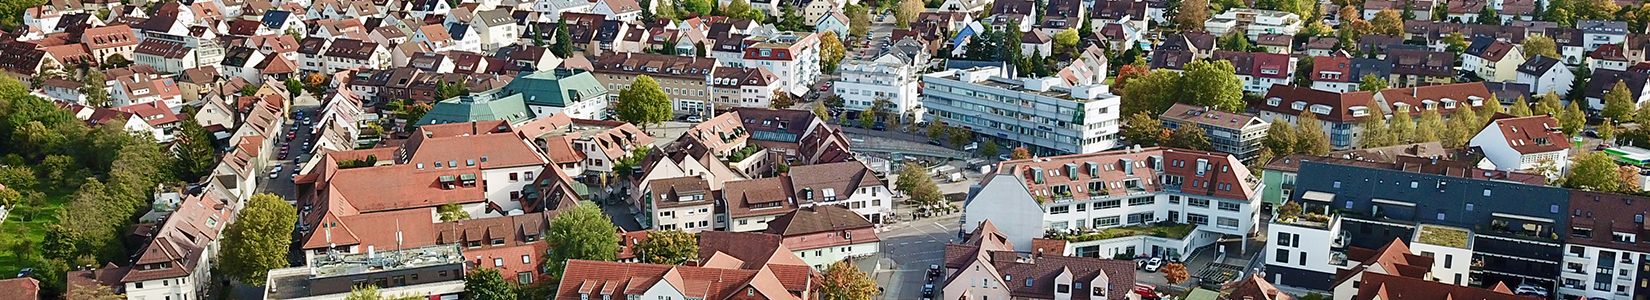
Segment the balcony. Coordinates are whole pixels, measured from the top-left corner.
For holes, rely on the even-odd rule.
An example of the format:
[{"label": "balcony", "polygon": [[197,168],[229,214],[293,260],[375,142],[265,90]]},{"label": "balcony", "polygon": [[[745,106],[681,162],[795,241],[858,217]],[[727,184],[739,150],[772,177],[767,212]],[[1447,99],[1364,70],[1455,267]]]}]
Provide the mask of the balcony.
[{"label": "balcony", "polygon": [[1343,251],[1335,251],[1330,253],[1330,259],[1329,264],[1335,266],[1340,267],[1344,267],[1349,266],[1349,261],[1345,252]]},{"label": "balcony", "polygon": [[1327,229],[1338,221],[1338,216],[1313,213],[1307,213],[1296,216],[1286,216],[1288,215],[1274,217],[1273,221],[1276,223],[1286,224],[1303,227],[1321,229]]}]

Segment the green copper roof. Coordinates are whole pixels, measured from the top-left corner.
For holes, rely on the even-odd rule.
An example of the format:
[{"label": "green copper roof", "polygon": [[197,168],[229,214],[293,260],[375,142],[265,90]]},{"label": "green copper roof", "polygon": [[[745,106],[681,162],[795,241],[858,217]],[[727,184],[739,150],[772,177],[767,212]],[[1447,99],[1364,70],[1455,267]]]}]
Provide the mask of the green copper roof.
[{"label": "green copper roof", "polygon": [[526,73],[520,74],[503,89],[510,94],[520,94],[526,104],[559,107],[568,107],[571,103],[591,99],[598,99],[609,92],[590,72],[582,70],[555,69],[557,70]]},{"label": "green copper roof", "polygon": [[532,119],[532,114],[528,112],[521,96],[516,94],[507,94],[499,89],[494,89],[466,96],[461,96],[437,102],[425,116],[416,123],[420,125],[424,125],[499,120],[506,120],[512,123],[519,123]]}]

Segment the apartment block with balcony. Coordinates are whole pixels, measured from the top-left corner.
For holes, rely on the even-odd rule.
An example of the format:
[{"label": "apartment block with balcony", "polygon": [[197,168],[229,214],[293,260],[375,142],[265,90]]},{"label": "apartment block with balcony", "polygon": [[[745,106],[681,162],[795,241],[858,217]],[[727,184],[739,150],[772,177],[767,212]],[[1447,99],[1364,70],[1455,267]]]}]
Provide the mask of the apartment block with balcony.
[{"label": "apartment block with balcony", "polygon": [[1009,78],[1003,69],[995,67],[981,67],[963,70],[955,69],[923,75],[923,107],[930,121],[971,130],[983,138],[996,140],[998,144],[1012,147],[1027,146],[1034,155],[1045,156],[1104,151],[1119,146],[1120,97],[1109,93],[1106,85],[1066,86],[1063,79],[1057,77],[1043,78]]},{"label": "apartment block with balcony", "polygon": [[1073,256],[1111,257],[1121,254],[1135,255],[1144,254],[1174,257],[1187,254],[1193,249],[1211,244],[1221,237],[1248,235],[1258,220],[1260,182],[1231,154],[1158,147],[1139,150],[1125,150],[1008,161],[1000,164],[998,173],[990,174],[964,205],[963,228],[976,228],[989,219],[998,229],[1016,239],[1011,241],[1019,251],[1031,252],[1031,239],[1040,237],[1067,241]]},{"label": "apartment block with balcony", "polygon": [[1254,115],[1221,111],[1209,108],[1177,103],[1160,116],[1165,129],[1173,130],[1183,126],[1197,125],[1204,129],[1211,142],[1212,150],[1234,154],[1240,160],[1248,162],[1260,154],[1261,146],[1260,141],[1265,135],[1271,124]]},{"label": "apartment block with balcony", "polygon": [[650,207],[647,215],[652,218],[647,223],[660,230],[680,230],[692,233],[713,229],[715,205],[713,191],[703,178],[690,176],[653,180],[642,192]]},{"label": "apartment block with balcony", "polygon": [[1436,265],[1425,271],[1430,280],[1477,287],[1492,287],[1498,284],[1530,284],[1551,288],[1559,273],[1562,242],[1560,238],[1570,203],[1567,190],[1513,181],[1476,178],[1307,161],[1300,164],[1299,173],[1312,175],[1296,177],[1295,188],[1288,201],[1298,203],[1303,209],[1300,215],[1279,215],[1268,227],[1266,258],[1268,279],[1277,284],[1316,290],[1330,290],[1336,285],[1335,274],[1358,268],[1357,257],[1368,249],[1379,249],[1396,240],[1415,245],[1410,252],[1422,256],[1431,256]]},{"label": "apartment block with balcony", "polygon": [[1205,26],[1209,32],[1215,36],[1223,36],[1228,32],[1235,30],[1245,33],[1249,39],[1256,40],[1262,34],[1277,34],[1294,35],[1298,33],[1303,24],[1302,18],[1298,14],[1280,11],[1240,8],[1228,10],[1205,21]]},{"label": "apartment block with balcony", "polygon": [[922,97],[918,90],[919,86],[918,69],[902,64],[862,61],[851,61],[845,63],[839,68],[840,76],[833,86],[834,94],[843,98],[844,108],[853,111],[861,111],[872,108],[878,100],[887,102],[887,107],[881,108],[886,112],[901,116],[920,117],[924,115],[922,108]]},{"label": "apartment block with balcony", "polygon": [[1373,97],[1372,92],[1360,91],[1345,93],[1332,92],[1290,85],[1275,85],[1259,100],[1250,102],[1248,107],[1259,111],[1258,117],[1266,121],[1281,120],[1293,126],[1303,111],[1311,111],[1330,139],[1331,146],[1337,149],[1349,149],[1356,145],[1358,133],[1362,131],[1358,120],[1369,112],[1367,105]]},{"label": "apartment block with balcony", "polygon": [[1605,299],[1616,300],[1637,299],[1633,295],[1650,295],[1650,244],[1640,240],[1639,235],[1650,234],[1645,225],[1645,211],[1650,211],[1650,197],[1578,191],[1573,191],[1569,198],[1571,227],[1565,238],[1563,257],[1563,265],[1556,292],[1558,299]]}]

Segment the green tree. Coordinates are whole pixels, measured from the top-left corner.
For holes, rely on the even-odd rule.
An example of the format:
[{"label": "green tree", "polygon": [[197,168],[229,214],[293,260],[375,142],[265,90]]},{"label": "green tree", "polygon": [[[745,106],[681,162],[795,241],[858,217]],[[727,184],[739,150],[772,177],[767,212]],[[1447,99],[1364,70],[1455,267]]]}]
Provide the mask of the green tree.
[{"label": "green tree", "polygon": [[109,287],[98,284],[93,284],[89,286],[82,286],[69,290],[63,299],[70,300],[122,300],[126,299],[122,295],[116,294]]},{"label": "green tree", "polygon": [[670,119],[672,112],[669,97],[652,77],[645,75],[638,75],[632,85],[620,91],[618,102],[615,106],[615,112],[620,120],[640,126],[645,130],[650,124],[658,124]]},{"label": "green tree", "polygon": [[385,295],[380,291],[376,285],[366,284],[352,287],[350,293],[346,295],[345,300],[419,300],[425,298],[413,295]]},{"label": "green tree", "polygon": [[186,109],[183,119],[180,123],[176,146],[172,148],[172,153],[178,157],[177,176],[192,182],[209,174],[218,162],[216,154],[216,148],[212,145],[213,137],[193,117],[195,109],[191,107]]},{"label": "green tree", "polygon": [[1550,92],[1543,96],[1533,108],[1534,115],[1553,115],[1555,118],[1562,114],[1564,108],[1561,102],[1560,96],[1553,92]]},{"label": "green tree", "polygon": [[[752,8],[748,1],[744,0],[734,0],[719,10],[720,15],[730,17],[741,18],[747,15]],[[764,20],[754,20],[759,22]]]},{"label": "green tree", "polygon": [[1001,154],[1000,151],[1000,145],[996,144],[995,139],[988,139],[980,145],[980,151],[982,155],[988,158],[994,158]]},{"label": "green tree", "polygon": [[1471,137],[1481,129],[1483,124],[1475,112],[1468,106],[1464,106],[1460,109],[1457,109],[1448,121],[1448,126],[1443,130],[1442,142],[1445,147],[1454,148],[1464,146],[1470,141]]},{"label": "green tree", "polygon": [[780,109],[788,109],[796,105],[796,100],[787,92],[781,89],[772,92],[773,97],[770,100],[769,108]]},{"label": "green tree", "polygon": [[1596,191],[1615,192],[1620,190],[1621,183],[1617,175],[1617,166],[1612,158],[1603,152],[1589,152],[1579,158],[1570,168],[1570,172],[1564,179],[1564,186],[1570,188]]},{"label": "green tree", "polygon": [[545,240],[549,247],[549,254],[544,266],[555,277],[559,278],[568,260],[576,259],[600,261],[613,261],[618,251],[618,239],[615,226],[594,202],[582,201],[577,207],[561,213],[551,221]]},{"label": "green tree", "polygon": [[1580,107],[1580,101],[1572,101],[1571,103],[1559,118],[1562,131],[1568,136],[1576,136],[1585,125],[1586,121],[1585,116]]},{"label": "green tree", "polygon": [[822,120],[830,120],[830,116],[828,110],[822,102],[816,102],[812,107],[812,111],[816,117]]},{"label": "green tree", "polygon": [[1478,24],[1493,25],[1501,25],[1499,14],[1493,9],[1489,5],[1485,5],[1478,13],[1475,20]]},{"label": "green tree", "polygon": [[1056,52],[1057,53],[1072,54],[1076,54],[1079,38],[1079,33],[1074,29],[1068,29],[1052,36]]},{"label": "green tree", "polygon": [[1484,115],[1480,116],[1481,117],[1487,119],[1494,116],[1497,113],[1504,113],[1506,112],[1501,103],[1498,97],[1493,94],[1491,94],[1489,99],[1485,100],[1480,113]]},{"label": "green tree", "polygon": [[1407,144],[1413,142],[1415,135],[1416,126],[1415,121],[1407,109],[1394,110],[1392,119],[1387,122],[1392,136],[1396,138],[1396,144]]},{"label": "green tree", "polygon": [[875,282],[864,272],[844,261],[839,261],[832,264],[824,271],[819,298],[821,300],[858,300],[871,299],[880,292]]},{"label": "green tree", "polygon": [[295,77],[289,77],[284,81],[284,85],[287,89],[289,94],[289,99],[294,99],[298,97],[303,90],[304,86],[302,82]]},{"label": "green tree", "polygon": [[[559,22],[558,23],[555,29],[555,40],[550,48],[551,53],[559,58],[570,58],[574,52],[573,41],[570,35],[569,30],[565,21]],[[663,7],[660,9],[671,9],[667,7]]]},{"label": "green tree", "polygon": [[1459,55],[1463,52],[1469,45],[1464,35],[1459,32],[1451,32],[1443,38],[1444,43],[1446,46],[1446,51]]},{"label": "green tree", "polygon": [[470,91],[461,83],[448,84],[443,81],[437,81],[437,97],[442,100],[454,98],[456,97],[469,95]]},{"label": "green tree", "polygon": [[779,22],[778,27],[794,31],[808,30],[806,22],[801,12],[791,6],[785,6],[781,8],[780,15],[778,19]]},{"label": "green tree", "polygon": [[866,37],[872,25],[870,19],[870,17],[865,7],[853,4],[847,4],[843,9],[843,13],[849,17],[849,35],[853,37]]},{"label": "green tree", "polygon": [[1367,91],[1374,92],[1386,89],[1390,86],[1385,78],[1378,77],[1373,74],[1368,74],[1361,78],[1359,85],[1359,91]]},{"label": "green tree", "polygon": [[1398,139],[1389,129],[1382,112],[1378,109],[1380,106],[1378,102],[1373,99],[1371,99],[1367,107],[1371,111],[1361,118],[1360,123],[1363,131],[1358,142],[1360,148],[1372,148],[1390,146],[1396,144]]},{"label": "green tree", "polygon": [[944,194],[938,188],[934,181],[930,178],[917,182],[911,194],[911,200],[920,207],[934,207],[940,204],[944,203]]},{"label": "green tree", "polygon": [[1210,18],[1210,2],[1207,0],[1185,0],[1180,2],[1177,12],[1172,19],[1175,25],[1175,29],[1182,31],[1196,31],[1204,29],[1204,22]]},{"label": "green tree", "polygon": [[81,82],[82,86],[78,89],[79,93],[85,97],[86,105],[97,107],[107,107],[111,104],[110,95],[104,88],[106,85],[106,78],[103,72],[97,71],[88,71]]},{"label": "green tree", "polygon": [[1160,114],[1168,109],[1176,100],[1176,94],[1180,92],[1179,87],[1182,77],[1181,73],[1168,70],[1154,70],[1145,76],[1138,78],[1130,78],[1120,101],[1122,102],[1121,111],[1124,115],[1131,115],[1144,112],[1153,115]]},{"label": "green tree", "polygon": [[1186,124],[1174,130],[1169,135],[1169,139],[1165,142],[1165,146],[1177,148],[1200,150],[1208,151],[1212,150],[1211,143],[1211,139],[1207,136],[1207,132],[1200,126],[1196,124]]},{"label": "green tree", "polygon": [[236,221],[228,226],[221,242],[223,257],[220,261],[225,275],[238,281],[257,286],[264,285],[268,270],[288,267],[287,256],[291,241],[292,227],[297,221],[297,210],[279,196],[271,194],[256,194],[249,200]]},{"label": "green tree", "polygon": [[1385,35],[1400,36],[1404,35],[1403,28],[1403,19],[1399,11],[1391,9],[1385,9],[1380,11],[1369,21],[1372,26],[1372,33]]},{"label": "green tree", "polygon": [[1440,131],[1445,129],[1443,120],[1437,110],[1424,110],[1419,120],[1416,124],[1416,130],[1413,142],[1417,143],[1436,142],[1440,142],[1444,133]]},{"label": "green tree", "polygon": [[1274,118],[1266,134],[1261,141],[1262,146],[1269,152],[1274,155],[1282,155],[1298,153],[1295,149],[1296,142],[1295,133],[1290,124],[1281,119]]},{"label": "green tree", "polygon": [[1639,124],[1650,124],[1650,105],[1646,105],[1640,107],[1635,113],[1631,120]]},{"label": "green tree", "polygon": [[1439,21],[1439,22],[1448,20],[1448,11],[1446,3],[1440,2],[1433,7],[1432,12],[1432,20],[1435,21]]},{"label": "green tree", "polygon": [[1217,48],[1219,49],[1232,51],[1247,52],[1259,48],[1252,44],[1244,33],[1239,31],[1231,31],[1224,35],[1220,36],[1217,40]]},{"label": "green tree", "polygon": [[1509,107],[1508,113],[1512,115],[1522,117],[1529,116],[1533,115],[1529,105],[1524,96],[1520,96],[1510,108]]},{"label": "green tree", "polygon": [[1242,82],[1235,74],[1234,68],[1229,61],[1206,61],[1194,61],[1187,65],[1184,77],[1180,82],[1181,100],[1194,105],[1215,107],[1221,110],[1232,112],[1241,112],[1246,105],[1242,98]]},{"label": "green tree", "polygon": [[716,4],[714,0],[682,0],[680,3],[682,9],[688,12],[703,15],[709,15],[712,9],[712,6]]},{"label": "green tree", "polygon": [[698,249],[697,240],[694,234],[678,230],[654,230],[649,232],[646,239],[639,242],[636,246],[636,254],[644,263],[675,265],[680,265],[698,258]]},{"label": "green tree", "polygon": [[919,14],[924,11],[924,6],[922,0],[900,0],[895,10],[894,16],[896,20],[896,27],[901,28],[909,28],[909,24],[914,21]]},{"label": "green tree", "polygon": [[1524,49],[1524,53],[1528,58],[1537,55],[1545,56],[1549,58],[1561,58],[1562,56],[1558,54],[1556,43],[1552,38],[1541,35],[1532,35],[1524,39],[1522,43]]},{"label": "green tree", "polygon": [[1124,139],[1131,143],[1147,147],[1158,145],[1163,135],[1163,128],[1161,122],[1145,112],[1140,112],[1132,115],[1128,118],[1127,123],[1128,127],[1123,133]]},{"label": "green tree", "polygon": [[449,202],[442,205],[437,208],[437,212],[442,222],[447,222],[467,219],[471,218],[470,214],[463,209],[462,205],[456,202]]},{"label": "green tree", "polygon": [[820,61],[823,72],[828,73],[835,73],[841,62],[845,58],[846,50],[840,39],[836,35],[834,31],[826,31],[819,35],[821,54],[821,59]]},{"label": "green tree", "polygon": [[1637,108],[1635,104],[1631,99],[1631,92],[1628,90],[1623,81],[1618,80],[1608,93],[1603,96],[1604,108],[1601,113],[1605,117],[1615,119],[1625,119],[1630,117]]},{"label": "green tree", "polygon": [[261,89],[256,85],[248,84],[241,87],[241,96],[252,96],[256,95],[258,90]]},{"label": "green tree", "polygon": [[498,269],[490,268],[476,268],[464,276],[465,286],[464,300],[516,300],[516,287],[509,283],[501,274]]},{"label": "green tree", "polygon": [[1303,111],[1297,119],[1296,142],[1294,149],[1299,153],[1317,156],[1326,155],[1332,148],[1329,139],[1316,115],[1309,111]]},{"label": "green tree", "polygon": [[1617,131],[1613,121],[1611,119],[1607,119],[1595,128],[1598,133],[1598,137],[1606,144],[1613,144],[1615,135]]},{"label": "green tree", "polygon": [[928,181],[932,181],[931,177],[927,174],[927,169],[914,162],[906,162],[900,170],[896,178],[895,186],[895,190],[908,194],[912,193],[921,182]]},{"label": "green tree", "polygon": [[129,67],[133,62],[128,59],[120,54],[111,54],[105,59],[105,63],[102,65],[105,69],[114,68],[122,68]]},{"label": "green tree", "polygon": [[859,117],[858,121],[861,127],[869,129],[875,125],[876,121],[876,114],[874,108],[868,108],[859,112]]}]

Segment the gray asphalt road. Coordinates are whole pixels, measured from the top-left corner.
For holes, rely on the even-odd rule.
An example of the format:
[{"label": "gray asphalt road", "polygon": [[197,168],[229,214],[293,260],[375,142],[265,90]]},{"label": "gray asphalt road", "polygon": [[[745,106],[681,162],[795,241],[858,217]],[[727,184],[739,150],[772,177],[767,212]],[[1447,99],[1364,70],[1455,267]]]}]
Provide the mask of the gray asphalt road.
[{"label": "gray asphalt road", "polygon": [[[945,244],[955,241],[960,213],[923,219],[892,225],[891,229],[878,235],[882,240],[882,254],[885,262],[892,261],[893,268],[885,266],[873,276],[878,280],[878,285],[885,288],[884,299],[921,299],[923,286],[926,282],[926,270],[933,264],[943,264]],[[936,278],[936,286],[943,282],[943,278]],[[910,215],[903,215],[902,218],[909,219]]]},{"label": "gray asphalt road", "polygon": [[[299,166],[295,163],[299,156],[308,156],[309,149],[301,147],[304,141],[309,141],[313,144],[312,125],[305,125],[303,121],[290,119],[293,115],[289,115],[285,129],[289,132],[296,127],[296,136],[290,140],[286,138],[286,132],[282,132],[274,147],[273,157],[270,165],[281,164],[283,169],[276,178],[269,178],[269,168],[259,170],[259,191],[277,194],[290,201],[296,201],[297,197],[293,181],[294,169]],[[319,104],[314,98],[304,94],[294,101],[294,111],[304,111],[307,118],[314,120],[319,108]],[[284,159],[280,159],[280,152],[283,146],[289,147],[289,153]]]}]

